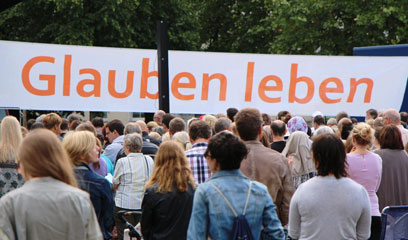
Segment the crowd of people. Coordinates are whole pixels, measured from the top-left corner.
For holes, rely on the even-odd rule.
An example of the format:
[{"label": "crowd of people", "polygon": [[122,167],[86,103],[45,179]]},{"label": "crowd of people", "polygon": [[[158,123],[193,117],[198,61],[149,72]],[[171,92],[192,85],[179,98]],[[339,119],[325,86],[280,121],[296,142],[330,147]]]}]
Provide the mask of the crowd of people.
[{"label": "crowd of people", "polygon": [[[123,239],[127,226],[125,220],[133,226],[138,226],[144,239],[234,239],[245,234],[248,239],[381,239],[381,211],[387,206],[408,205],[408,132],[407,128],[408,114],[391,109],[380,111],[367,109],[365,121],[359,122],[343,111],[330,118],[317,111],[312,114],[310,123],[301,116],[294,116],[288,111],[282,111],[273,116],[253,108],[236,109],[230,107],[225,114],[209,115],[185,119],[160,110],[155,113],[152,121],[123,122],[117,119],[105,122],[99,117],[84,122],[81,115],[71,114],[65,119],[54,112],[29,120],[24,128],[15,117],[8,116],[1,120],[0,157],[0,239]],[[121,215],[123,211],[137,213]]]}]

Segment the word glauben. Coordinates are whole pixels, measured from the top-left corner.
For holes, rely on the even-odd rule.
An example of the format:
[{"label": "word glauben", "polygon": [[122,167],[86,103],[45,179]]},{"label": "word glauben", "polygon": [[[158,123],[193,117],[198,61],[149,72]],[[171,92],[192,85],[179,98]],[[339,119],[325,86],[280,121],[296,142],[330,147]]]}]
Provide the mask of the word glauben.
[{"label": "word glauben", "polygon": [[[30,78],[30,72],[35,65],[40,64],[55,64],[55,58],[50,56],[36,56],[27,61],[22,70],[21,78],[24,88],[33,95],[42,96],[52,96],[56,94],[56,75],[48,74],[39,74],[38,80],[47,81],[47,89],[41,89],[35,88],[31,83],[36,80]],[[294,103],[305,104],[309,102],[313,99],[315,92],[315,83],[310,77],[304,76],[298,76],[298,63],[291,63],[288,96],[288,103]],[[101,72],[93,68],[81,68],[78,72],[78,77],[86,74],[94,78],[81,79],[77,84],[76,91],[78,95],[85,98],[92,97],[101,97],[101,91],[102,79]],[[188,101],[196,98],[196,94],[181,94],[180,89],[197,89],[197,79],[191,72],[179,72],[171,79],[171,93],[176,99]],[[283,81],[279,76],[273,75],[267,75],[261,79],[257,91],[259,98],[266,103],[279,103],[283,100],[281,96],[275,97],[268,96],[267,94],[283,92]],[[326,104],[331,104],[340,102],[343,98],[329,98],[326,94],[331,93],[344,94],[345,92],[342,80],[336,77],[330,77],[323,80],[318,87],[319,98]],[[208,100],[210,82],[219,80],[219,101],[226,101],[227,89],[227,77],[221,73],[203,73],[202,76],[201,100]],[[135,72],[131,70],[127,71],[126,83],[126,87],[123,92],[119,92],[115,89],[116,77],[116,70],[108,70],[108,81],[107,88],[109,93],[112,97],[121,99],[129,97],[133,92]],[[365,86],[364,103],[370,103],[374,84],[373,80],[369,78],[359,78],[351,77],[346,102],[350,103],[353,102],[357,89],[360,85]],[[151,77],[158,78],[158,71],[149,71],[149,58],[143,58],[140,79],[140,98],[158,99],[158,92],[152,93],[148,91],[148,81]],[[68,97],[71,95],[72,55],[64,55],[62,96]],[[253,93],[255,62],[248,62],[245,86],[245,94],[243,97],[245,102],[251,102]],[[306,84],[307,90],[306,96],[301,98],[296,95],[296,90],[299,83]],[[93,87],[91,91],[84,88],[89,85]]]}]

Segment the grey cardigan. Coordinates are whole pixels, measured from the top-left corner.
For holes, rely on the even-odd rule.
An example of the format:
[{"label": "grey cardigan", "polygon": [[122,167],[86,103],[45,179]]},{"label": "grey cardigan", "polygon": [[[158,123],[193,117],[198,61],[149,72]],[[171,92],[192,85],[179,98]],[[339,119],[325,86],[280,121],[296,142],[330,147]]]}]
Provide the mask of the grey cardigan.
[{"label": "grey cardigan", "polygon": [[380,211],[382,211],[384,207],[394,205],[408,205],[408,190],[408,157],[407,153],[403,150],[382,149],[375,151],[382,159],[382,176],[380,185],[377,194],[379,202]]}]

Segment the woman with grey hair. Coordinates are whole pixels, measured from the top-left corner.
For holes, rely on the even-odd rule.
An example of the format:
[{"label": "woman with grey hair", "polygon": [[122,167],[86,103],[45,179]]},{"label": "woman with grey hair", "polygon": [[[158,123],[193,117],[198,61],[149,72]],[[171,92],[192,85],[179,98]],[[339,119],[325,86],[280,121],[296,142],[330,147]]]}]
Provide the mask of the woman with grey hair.
[{"label": "woman with grey hair", "polygon": [[[153,171],[154,165],[152,158],[150,156],[141,154],[143,142],[142,136],[137,133],[129,133],[124,138],[124,150],[127,156],[119,159],[115,167],[113,179],[113,189],[116,190],[115,201],[115,206],[114,210],[115,214],[114,218],[118,234],[118,239],[123,239],[123,232],[126,226],[125,225],[118,214],[119,211],[124,210],[133,210],[140,209],[144,194],[144,188],[151,176]],[[135,226],[139,221],[140,216],[136,215],[126,216],[129,223]]]},{"label": "woman with grey hair", "polygon": [[333,129],[327,126],[322,126],[318,128],[315,132],[312,138],[312,140],[316,138],[320,135],[328,133],[332,133],[331,134],[335,133]]}]

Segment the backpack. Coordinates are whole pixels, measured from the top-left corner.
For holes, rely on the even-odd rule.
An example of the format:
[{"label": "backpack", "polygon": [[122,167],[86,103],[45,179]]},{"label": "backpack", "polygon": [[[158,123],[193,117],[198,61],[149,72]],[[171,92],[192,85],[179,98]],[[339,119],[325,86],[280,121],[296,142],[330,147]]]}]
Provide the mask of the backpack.
[{"label": "backpack", "polygon": [[228,199],[226,198],[220,189],[213,184],[213,183],[209,182],[212,186],[212,187],[218,191],[218,192],[224,199],[232,211],[235,217],[235,218],[232,230],[232,240],[254,240],[252,233],[246,218],[245,215],[250,195],[252,185],[252,181],[250,181],[250,183],[247,197],[246,201],[242,215],[238,215]]}]

